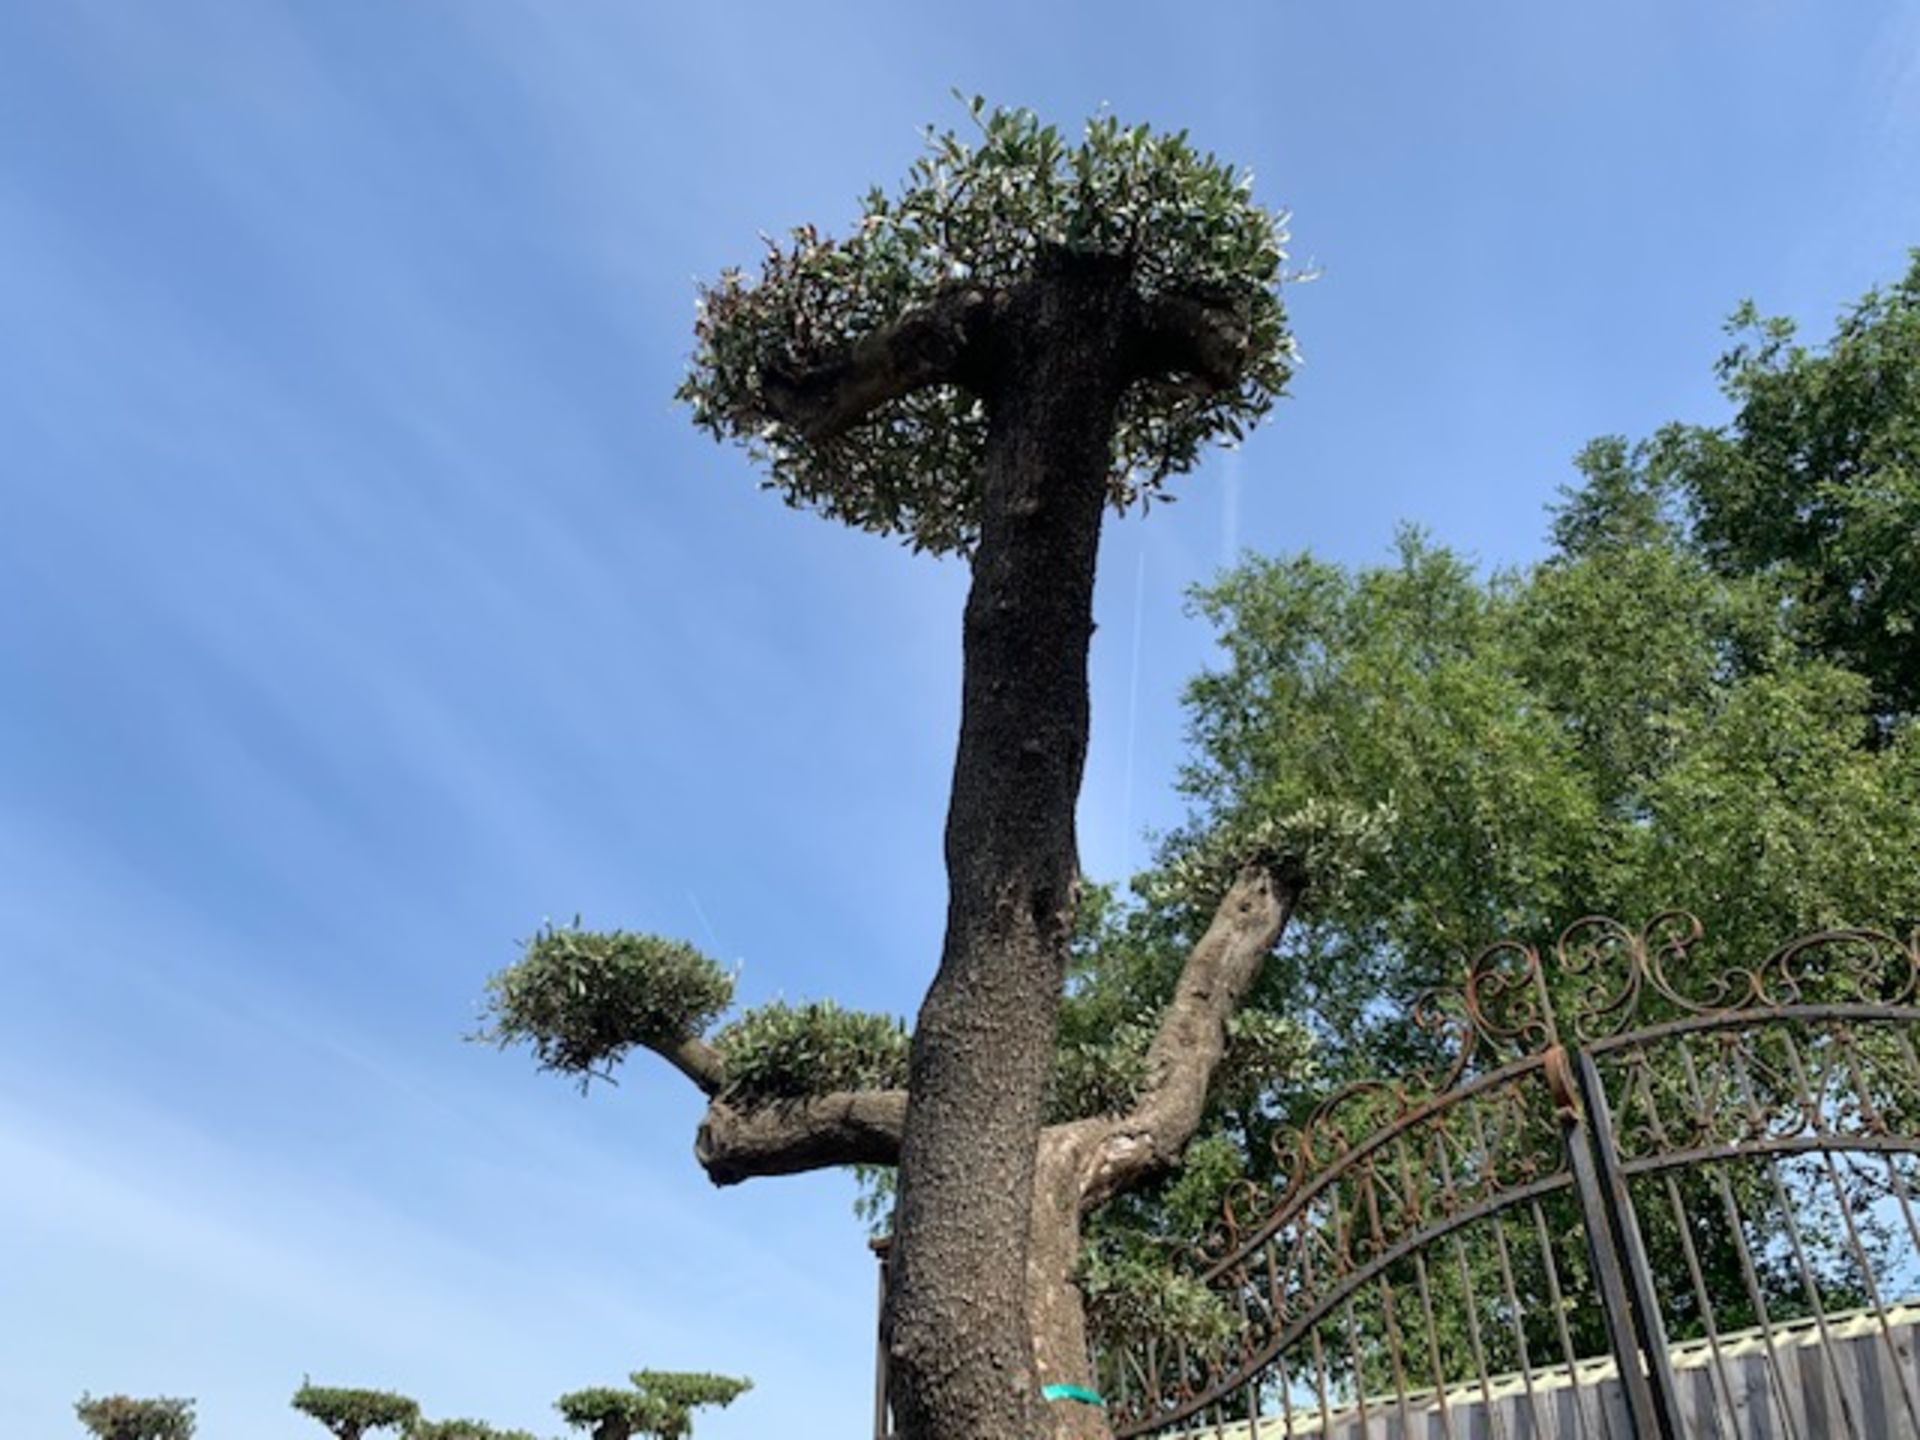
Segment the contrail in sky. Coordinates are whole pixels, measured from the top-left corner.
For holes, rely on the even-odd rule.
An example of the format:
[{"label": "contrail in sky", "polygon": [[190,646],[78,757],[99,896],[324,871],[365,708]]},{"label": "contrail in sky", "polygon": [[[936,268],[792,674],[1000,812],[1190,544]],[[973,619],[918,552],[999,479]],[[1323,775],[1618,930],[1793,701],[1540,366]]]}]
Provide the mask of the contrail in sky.
[{"label": "contrail in sky", "polygon": [[690,889],[687,893],[689,901],[694,909],[717,956],[725,952],[721,944],[708,916],[695,893]]},{"label": "contrail in sky", "polygon": [[1121,841],[1122,869],[1131,872],[1134,838],[1132,820],[1136,728],[1141,648],[1145,560],[1146,553],[1144,539],[1137,556],[1129,684],[1127,732],[1123,778],[1123,815]]},{"label": "contrail in sky", "polygon": [[1220,562],[1223,567],[1233,565],[1239,557],[1240,542],[1241,453],[1237,448],[1225,452],[1223,463],[1221,515],[1221,549]]}]

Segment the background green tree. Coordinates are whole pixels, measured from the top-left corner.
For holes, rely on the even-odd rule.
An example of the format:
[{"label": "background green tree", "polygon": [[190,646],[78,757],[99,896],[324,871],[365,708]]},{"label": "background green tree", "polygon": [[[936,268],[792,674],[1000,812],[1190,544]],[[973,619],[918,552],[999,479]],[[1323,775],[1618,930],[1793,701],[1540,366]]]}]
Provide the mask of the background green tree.
[{"label": "background green tree", "polygon": [[1721,575],[1772,575],[1793,606],[1795,626],[1807,647],[1870,681],[1875,714],[1889,725],[1920,703],[1920,251],[1905,276],[1893,285],[1871,291],[1846,311],[1823,348],[1798,344],[1794,324],[1744,304],[1728,325],[1737,340],[1718,367],[1737,412],[1731,423],[1720,427],[1674,425],[1662,431],[1633,458],[1643,485],[1678,504],[1697,552]]}]

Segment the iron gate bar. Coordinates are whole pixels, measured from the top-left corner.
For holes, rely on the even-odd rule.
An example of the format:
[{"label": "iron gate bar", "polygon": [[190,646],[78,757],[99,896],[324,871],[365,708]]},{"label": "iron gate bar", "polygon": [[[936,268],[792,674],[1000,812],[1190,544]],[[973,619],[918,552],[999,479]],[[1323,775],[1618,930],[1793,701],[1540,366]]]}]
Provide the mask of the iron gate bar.
[{"label": "iron gate bar", "polygon": [[[1659,1176],[1682,1247],[1689,1278],[1699,1304],[1711,1362],[1713,1379],[1717,1380],[1729,1423],[1739,1409],[1722,1349],[1719,1318],[1708,1285],[1678,1183],[1671,1169],[1661,1172]],[[1636,1070],[1640,1094],[1647,1109],[1655,1141],[1664,1148],[1670,1147],[1647,1070],[1642,1066]],[[1778,1367],[1769,1349],[1766,1368],[1784,1407],[1788,1403],[1785,1389],[1779,1382]],[[1716,1436],[1726,1433],[1719,1412],[1714,1414]]]},{"label": "iron gate bar", "polygon": [[[1290,1323],[1237,1367],[1237,1373],[1249,1378],[1287,1348],[1328,1319],[1334,1308],[1342,1306],[1390,1267],[1425,1246],[1471,1224],[1549,1194],[1569,1189],[1575,1183],[1572,1174],[1562,1173],[1509,1190],[1448,1217],[1444,1223],[1416,1232],[1351,1273],[1305,1316]],[[1155,1416],[1155,1426],[1173,1425],[1220,1401],[1221,1395],[1206,1392]]]},{"label": "iron gate bar", "polygon": [[1621,1160],[1622,1174],[1634,1178],[1706,1164],[1770,1155],[1783,1156],[1817,1155],[1824,1152],[1851,1151],[1877,1155],[1920,1154],[1920,1137],[1888,1136],[1852,1136],[1830,1131],[1808,1135],[1784,1136],[1746,1142],[1729,1142]]},{"label": "iron gate bar", "polygon": [[1412,1106],[1372,1133],[1366,1139],[1331,1158],[1323,1171],[1290,1195],[1245,1238],[1235,1237],[1230,1254],[1195,1278],[1204,1285],[1226,1273],[1257,1246],[1269,1240],[1351,1170],[1406,1132],[1446,1111],[1545,1068],[1545,1053],[1517,1060]]},{"label": "iron gate bar", "polygon": [[[1852,1257],[1859,1269],[1865,1290],[1879,1324],[1882,1341],[1892,1368],[1901,1378],[1900,1393],[1910,1422],[1920,1432],[1920,1415],[1887,1319],[1887,1309],[1873,1274],[1873,1267],[1863,1245],[1834,1160],[1834,1150],[1830,1146],[1818,1152],[1835,1196],[1835,1202],[1840,1212]],[[1800,1244],[1797,1223],[1789,1213],[1787,1219],[1795,1244]]]},{"label": "iron gate bar", "polygon": [[1594,1262],[1601,1279],[1601,1295],[1623,1387],[1627,1393],[1634,1429],[1640,1440],[1682,1440],[1678,1387],[1671,1369],[1669,1348],[1636,1215],[1614,1143],[1611,1115],[1602,1082],[1591,1056],[1581,1052],[1572,1063],[1587,1124],[1572,1116],[1567,1123],[1567,1139]]},{"label": "iron gate bar", "polygon": [[[1828,1359],[1835,1397],[1849,1433],[1859,1436],[1861,1432],[1844,1386],[1840,1383],[1834,1343],[1818,1284],[1808,1269],[1805,1248],[1793,1216],[1793,1207],[1780,1176],[1775,1151],[1764,1151],[1767,1174],[1778,1206],[1789,1229],[1789,1247],[1794,1259],[1795,1267],[1810,1302],[1821,1345]],[[1757,1118],[1760,1112],[1745,1065],[1736,1058],[1735,1063],[1747,1100],[1750,1116]]]},{"label": "iron gate bar", "polygon": [[[1773,1379],[1789,1440],[1800,1440],[1794,1417],[1784,1369],[1774,1347],[1773,1324],[1746,1240],[1744,1218],[1725,1172],[1711,1165],[1708,1171],[1713,1177],[1741,1268],[1743,1281],[1765,1339],[1768,1369]],[[1678,1047],[1682,1069],[1695,1104],[1704,1106],[1705,1096],[1689,1048],[1683,1039]]]},{"label": "iron gate bar", "polygon": [[1871,1022],[1885,1024],[1920,1024],[1920,1008],[1849,1003],[1757,1007],[1753,1009],[1718,1011],[1690,1015],[1630,1031],[1578,1043],[1580,1053],[1597,1058],[1686,1034],[1727,1029],[1756,1029],[1771,1024],[1802,1024],[1835,1021]]},{"label": "iron gate bar", "polygon": [[[1505,1297],[1508,1302],[1508,1321],[1515,1344],[1528,1399],[1529,1409],[1536,1429],[1544,1434],[1544,1422],[1540,1409],[1540,1402],[1533,1385],[1533,1370],[1524,1327],[1520,1318],[1521,1306],[1514,1282],[1510,1250],[1507,1242],[1504,1225],[1496,1225],[1493,1230]],[[1483,1149],[1489,1148],[1478,1112],[1472,1115],[1476,1139]]]}]

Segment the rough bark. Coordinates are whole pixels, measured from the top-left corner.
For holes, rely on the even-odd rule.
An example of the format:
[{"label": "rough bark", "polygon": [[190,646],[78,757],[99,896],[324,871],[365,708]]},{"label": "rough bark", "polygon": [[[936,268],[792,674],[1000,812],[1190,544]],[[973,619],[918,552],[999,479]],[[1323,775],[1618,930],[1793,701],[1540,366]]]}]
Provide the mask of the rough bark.
[{"label": "rough bark", "polygon": [[905,1440],[1007,1440],[1042,1433],[1027,1311],[1027,1248],[1035,1161],[1078,883],[1074,814],[1088,737],[1087,667],[1095,564],[1117,403],[1123,390],[1131,293],[1123,266],[1084,258],[1052,264],[1005,299],[988,345],[988,432],[979,539],[965,614],[961,729],[946,835],[950,909],[941,963],[915,1025],[887,1325],[900,1431]]},{"label": "rough bark", "polygon": [[[1089,1359],[1085,1301],[1076,1277],[1082,1241],[1083,1194],[1088,1163],[1108,1127],[1104,1120],[1095,1119],[1048,1127],[1042,1134],[1037,1160],[1030,1228],[1028,1267],[1028,1308],[1037,1385],[1059,1384],[1097,1390]],[[1104,1409],[1073,1400],[1049,1403],[1040,1434],[1048,1440],[1109,1440],[1111,1432]]]},{"label": "rough bark", "polygon": [[983,287],[964,285],[951,288],[929,303],[854,345],[847,353],[797,371],[771,371],[761,376],[762,399],[772,414],[814,442],[830,439],[855,424],[881,404],[930,385],[971,379],[972,360],[979,350],[994,298]]},{"label": "rough bark", "polygon": [[753,1178],[853,1165],[896,1165],[908,1106],[905,1090],[858,1090],[781,1100],[744,1102],[728,1093],[725,1064],[719,1051],[700,1037],[683,1037],[651,1045],[652,1049],[694,1083],[710,1100],[695,1138],[695,1157],[716,1186],[732,1185]]},{"label": "rough bark", "polygon": [[1158,380],[1164,377],[1185,377],[1193,387],[1207,392],[1227,389],[1238,383],[1248,357],[1249,317],[1246,307],[1215,295],[1186,292],[1161,293],[1143,304],[1129,341],[1129,364],[1134,379]]},{"label": "rough bark", "polygon": [[1211,1084],[1227,1049],[1227,1024],[1242,1005],[1288,920],[1302,886],[1299,875],[1251,864],[1242,870],[1217,907],[1206,932],[1190,953],[1148,1052],[1146,1087],[1130,1111],[1110,1124],[1081,1179],[1083,1212],[1176,1166],[1202,1120]]},{"label": "rough bark", "polygon": [[855,1091],[740,1108],[718,1098],[711,1103],[699,1129],[695,1145],[696,1157],[716,1186],[730,1185],[752,1178],[858,1164],[889,1165],[897,1162],[907,1106],[906,1091]]},{"label": "rough bark", "polygon": [[[1204,1113],[1207,1094],[1226,1052],[1228,1022],[1241,1006],[1287,921],[1301,887],[1299,875],[1251,865],[1236,878],[1186,962],[1149,1050],[1147,1085],[1126,1115],[1079,1120],[1038,1129],[1024,1227],[1018,1336],[1030,1368],[1027,1386],[1034,1412],[1015,1433],[1055,1440],[1107,1440],[1111,1433],[1103,1410],[1071,1401],[1040,1403],[1040,1388],[1056,1383],[1094,1389],[1088,1353],[1084,1299],[1076,1280],[1084,1216],[1108,1200],[1177,1166]],[[718,1053],[697,1038],[658,1047],[659,1052],[712,1097],[696,1141],[696,1155],[714,1183],[727,1186],[750,1178],[852,1164],[897,1164],[909,1107],[905,1091],[857,1091],[742,1107],[725,1100],[725,1073]],[[977,1290],[936,1270],[935,1297],[956,1302],[948,1318],[973,1319]],[[960,1201],[939,1200],[964,1221],[995,1196],[978,1188],[963,1169]],[[898,1331],[898,1252],[895,1248],[892,1327]],[[1004,1096],[989,1074],[988,1095]],[[896,1398],[912,1393],[897,1382]]]},{"label": "rough bark", "polygon": [[[1226,1052],[1228,1022],[1244,1002],[1293,909],[1300,888],[1299,877],[1249,865],[1221,900],[1206,932],[1190,953],[1149,1050],[1147,1086],[1126,1115],[1053,1125],[1041,1132],[1029,1240],[1029,1315],[1038,1381],[1095,1388],[1088,1357],[1084,1298],[1075,1280],[1083,1217],[1103,1203],[1175,1167],[1204,1117],[1206,1098]],[[1111,1433],[1103,1410],[1069,1401],[1048,1408],[1046,1440],[1107,1440]]]},{"label": "rough bark", "polygon": [[[1122,258],[1044,254],[1030,279],[998,294],[961,284],[837,358],[760,377],[768,413],[814,442],[837,437],[883,403],[929,384],[960,383],[982,398],[989,416],[972,584],[965,613],[961,728],[946,834],[949,910],[940,966],[915,1024],[904,1134],[891,1125],[897,1099],[852,1096],[742,1114],[727,1106],[707,1056],[685,1049],[668,1057],[712,1096],[700,1156],[717,1182],[864,1159],[899,1158],[900,1188],[885,1326],[902,1440],[1012,1440],[1049,1433],[1036,1374],[1084,1368],[1083,1317],[1071,1276],[1091,1173],[1113,1191],[1179,1151],[1180,1100],[1116,1139],[1109,1124],[1039,1140],[1079,878],[1074,817],[1088,734],[1087,667],[1095,567],[1118,402],[1129,383],[1173,383],[1208,392],[1236,383],[1247,356],[1246,313],[1215,295],[1140,295]],[[1169,1059],[1157,1066],[1174,1089],[1182,1067]]]}]

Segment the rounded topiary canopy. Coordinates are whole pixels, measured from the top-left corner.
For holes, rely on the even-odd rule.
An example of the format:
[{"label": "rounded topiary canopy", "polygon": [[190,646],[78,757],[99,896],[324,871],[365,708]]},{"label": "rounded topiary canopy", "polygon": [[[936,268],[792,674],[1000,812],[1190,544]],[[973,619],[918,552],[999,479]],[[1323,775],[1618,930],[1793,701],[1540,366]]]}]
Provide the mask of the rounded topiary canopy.
[{"label": "rounded topiary canopy", "polygon": [[[976,533],[980,468],[988,426],[984,399],[958,383],[933,384],[888,398],[848,429],[799,423],[778,392],[784,379],[816,369],[913,316],[969,304],[990,305],[1030,275],[1049,252],[1111,256],[1124,263],[1140,298],[1187,297],[1234,309],[1239,336],[1231,375],[1171,376],[1132,385],[1121,403],[1113,440],[1111,496],[1116,508],[1153,495],[1168,476],[1192,468],[1204,443],[1238,438],[1271,407],[1290,374],[1295,357],[1278,292],[1286,256],[1285,216],[1253,202],[1250,175],[1193,148],[1184,132],[1160,133],[1103,116],[1089,123],[1078,146],[1025,110],[988,110],[975,99],[976,141],[929,131],[927,149],[896,196],[870,191],[852,233],[835,241],[804,225],[783,245],[770,241],[757,279],[732,269],[702,291],[692,371],[679,393],[710,434],[745,443],[788,502],[937,553],[968,549]],[[896,348],[941,344],[938,326],[887,340]]]},{"label": "rounded topiary canopy", "polygon": [[341,1440],[356,1440],[367,1431],[382,1429],[407,1430],[420,1418],[417,1402],[399,1394],[369,1389],[317,1386],[306,1380],[291,1400],[292,1407],[309,1415]]},{"label": "rounded topiary canopy", "polygon": [[486,1007],[487,1024],[477,1037],[501,1044],[532,1043],[541,1066],[586,1079],[603,1072],[636,1045],[661,1044],[702,1033],[731,1003],[734,981],[719,965],[689,945],[655,936],[621,931],[602,933],[583,930],[578,925],[545,927],[527,944],[523,961],[490,977]]},{"label": "rounded topiary canopy", "polygon": [[680,1440],[692,1432],[691,1410],[709,1406],[724,1407],[753,1387],[751,1380],[704,1372],[675,1372],[640,1370],[630,1376],[634,1388],[595,1387],[562,1395],[555,1406],[569,1426],[589,1430],[594,1436],[617,1440],[639,1434],[666,1440]]},{"label": "rounded topiary canopy", "polygon": [[121,1395],[98,1397],[84,1394],[75,1405],[76,1414],[82,1425],[101,1440],[191,1440],[195,1429],[194,1400],[179,1398],[138,1398]]},{"label": "rounded topiary canopy", "polygon": [[501,1430],[481,1421],[463,1418],[455,1418],[437,1421],[420,1420],[407,1431],[407,1440],[536,1440],[532,1433],[524,1430]]}]

